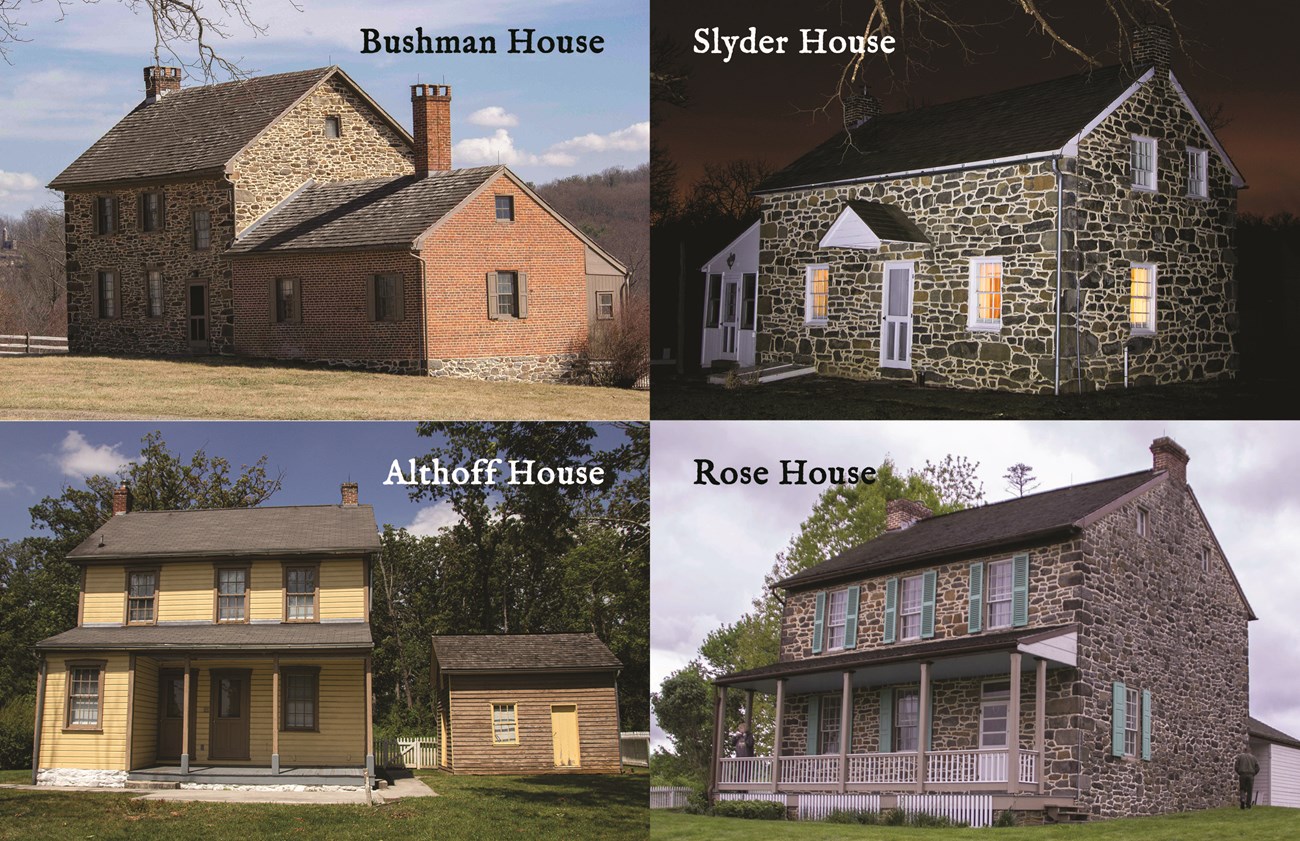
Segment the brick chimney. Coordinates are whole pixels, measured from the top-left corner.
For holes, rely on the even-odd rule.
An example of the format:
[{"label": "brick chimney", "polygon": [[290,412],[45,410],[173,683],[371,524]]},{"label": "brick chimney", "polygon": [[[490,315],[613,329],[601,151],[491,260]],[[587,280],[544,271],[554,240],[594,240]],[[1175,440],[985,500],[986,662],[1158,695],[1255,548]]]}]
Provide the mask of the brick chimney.
[{"label": "brick chimney", "polygon": [[1170,70],[1172,57],[1172,33],[1168,28],[1154,23],[1140,24],[1133,35],[1131,45],[1134,70],[1144,70],[1149,66],[1154,66],[1158,74],[1165,74]]},{"label": "brick chimney", "polygon": [[113,512],[114,516],[130,513],[133,505],[133,496],[131,491],[125,483],[121,483],[114,491],[113,496]]},{"label": "brick chimney", "polygon": [[347,506],[354,506],[358,505],[358,484],[354,482],[349,482],[341,484],[341,495],[342,505]]},{"label": "brick chimney", "polygon": [[886,531],[907,529],[919,521],[933,516],[933,512],[926,506],[920,502],[908,499],[896,499],[887,501],[886,510]]},{"label": "brick chimney", "polygon": [[449,85],[437,85],[417,84],[411,86],[413,110],[413,134],[415,149],[415,170],[417,178],[426,176],[430,173],[451,170],[451,138],[450,115],[451,90]]},{"label": "brick chimney", "polygon": [[860,91],[853,91],[846,94],[843,99],[843,112],[845,128],[851,130],[878,116],[882,113],[881,102],[864,88]]},{"label": "brick chimney", "polygon": [[1162,437],[1154,440],[1150,447],[1153,458],[1153,470],[1158,471],[1167,471],[1170,481],[1180,488],[1186,486],[1186,468],[1189,458],[1187,452],[1170,437]]},{"label": "brick chimney", "polygon": [[181,84],[181,69],[176,67],[148,66],[143,69],[146,101],[152,103],[166,95],[180,90]]}]

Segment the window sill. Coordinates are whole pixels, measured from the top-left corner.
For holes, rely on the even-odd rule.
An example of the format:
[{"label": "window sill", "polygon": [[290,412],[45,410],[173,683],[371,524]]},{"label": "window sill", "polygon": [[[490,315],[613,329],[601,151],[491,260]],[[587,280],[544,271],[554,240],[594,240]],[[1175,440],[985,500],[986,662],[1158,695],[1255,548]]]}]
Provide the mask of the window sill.
[{"label": "window sill", "polygon": [[1210,196],[1206,195],[1198,194],[1193,194],[1189,193],[1184,197],[1201,201],[1208,201]]},{"label": "window sill", "polygon": [[1000,333],[1003,326],[1000,321],[996,324],[968,324],[968,331],[976,333]]},{"label": "window sill", "polygon": [[1156,187],[1146,187],[1135,184],[1131,185],[1131,189],[1136,192],[1155,194],[1159,193],[1159,189]]},{"label": "window sill", "polygon": [[828,326],[828,319],[810,320],[805,319],[804,325],[810,327],[821,327],[823,328]]},{"label": "window sill", "polygon": [[65,726],[61,729],[63,733],[79,733],[102,734],[103,730],[102,726]]},{"label": "window sill", "polygon": [[1140,336],[1151,337],[1157,335],[1157,330],[1150,328],[1131,327],[1130,330],[1132,336]]}]

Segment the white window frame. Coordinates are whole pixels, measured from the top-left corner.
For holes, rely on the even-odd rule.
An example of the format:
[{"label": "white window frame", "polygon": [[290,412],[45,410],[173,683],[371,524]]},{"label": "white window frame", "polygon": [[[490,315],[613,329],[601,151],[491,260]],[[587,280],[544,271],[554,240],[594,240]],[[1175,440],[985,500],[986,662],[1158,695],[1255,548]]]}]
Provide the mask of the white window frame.
[{"label": "white window frame", "polygon": [[1149,532],[1149,511],[1139,505],[1136,509],[1135,525],[1135,529],[1137,536],[1144,538],[1148,536]]},{"label": "white window frame", "polygon": [[[1154,263],[1132,263],[1129,268],[1128,287],[1128,310],[1130,330],[1133,335],[1154,335],[1157,331],[1158,281],[1158,266]],[[1144,324],[1133,323],[1133,297],[1132,293],[1133,273],[1136,269],[1147,270],[1149,278],[1148,284],[1150,292],[1149,298],[1148,321]]]},{"label": "white window frame", "polygon": [[[991,629],[1012,627],[1012,600],[1014,571],[1012,559],[1002,561],[992,562],[987,565],[986,608],[986,628]],[[1005,593],[999,590],[995,590],[994,583],[996,576],[995,570],[1005,569]],[[1005,605],[1005,622],[995,621],[994,614],[995,605]]]},{"label": "white window frame", "polygon": [[[829,307],[829,264],[812,264],[805,267],[805,323],[811,325],[824,325],[828,323]],[[826,274],[826,290],[824,311],[822,315],[815,315],[814,310],[813,277],[817,270],[824,270]]]},{"label": "white window frame", "polygon": [[[918,688],[908,688],[895,691],[893,746],[895,752],[916,752],[919,748],[919,717],[920,693]],[[903,711],[905,701],[915,702],[915,707],[913,711],[909,711],[909,718],[905,721]],[[905,742],[904,734],[911,730],[913,746],[909,748],[904,746]]]},{"label": "white window frame", "polygon": [[[970,261],[968,281],[968,329],[972,331],[1000,331],[1002,327],[1002,315],[1005,298],[1002,260],[1001,256],[972,258]],[[998,301],[996,319],[983,319],[980,314],[979,298],[982,293],[979,288],[980,268],[986,265],[998,265],[998,285],[996,293],[983,293],[987,294],[996,294]]]},{"label": "white window frame", "polygon": [[[828,592],[826,604],[824,651],[843,650],[847,627],[847,611],[848,593],[847,589]],[[834,640],[838,629],[838,643]],[[836,607],[837,596],[839,601],[838,611]]]},{"label": "white window frame", "polygon": [[[922,630],[922,606],[924,602],[924,587],[923,576],[919,575],[901,579],[899,589],[899,639],[904,641],[920,639]],[[911,583],[915,585],[916,599],[914,609],[909,607],[907,597],[908,590]],[[915,634],[908,634],[908,621],[909,617],[915,617]]]},{"label": "white window frame", "polygon": [[841,715],[842,705],[842,699],[840,695],[827,695],[820,698],[820,712],[818,726],[818,744],[822,754],[838,753],[842,729]]},{"label": "white window frame", "polygon": [[1188,176],[1187,197],[1208,199],[1208,150],[1187,146]]},{"label": "white window frame", "polygon": [[[1010,686],[1009,681],[984,682],[981,689],[981,705],[979,729],[979,749],[998,749],[1008,747],[1010,735],[1008,731],[1010,718]],[[986,741],[985,721],[989,720],[988,711],[989,706],[1001,706],[1003,710],[1003,726],[1000,732],[1003,740],[1001,744],[993,744]]]},{"label": "white window frame", "polygon": [[493,745],[519,745],[519,737],[517,702],[494,702],[491,705],[492,713]]},{"label": "white window frame", "polygon": [[1125,708],[1124,755],[1128,757],[1136,757],[1139,753],[1141,742],[1140,699],[1141,691],[1126,687]]},{"label": "white window frame", "polygon": [[[1133,134],[1130,139],[1130,175],[1131,185],[1133,189],[1146,192],[1158,192],[1158,144],[1155,138],[1141,135]],[[1139,145],[1148,146],[1150,159],[1149,184],[1140,183],[1139,174],[1149,172],[1138,168],[1137,149]]]}]

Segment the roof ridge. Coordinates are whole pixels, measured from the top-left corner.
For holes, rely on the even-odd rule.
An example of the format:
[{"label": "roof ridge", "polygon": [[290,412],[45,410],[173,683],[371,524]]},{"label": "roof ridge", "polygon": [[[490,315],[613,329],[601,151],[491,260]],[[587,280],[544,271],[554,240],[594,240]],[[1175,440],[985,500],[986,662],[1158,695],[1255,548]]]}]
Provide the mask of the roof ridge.
[{"label": "roof ridge", "polygon": [[[1074,73],[1066,74],[997,90],[895,111],[885,111],[858,126],[854,130],[883,118],[941,108],[962,103],[973,102],[986,98],[1005,96],[1036,87],[1117,70],[1124,71],[1128,69],[1123,63],[1118,63]],[[1141,74],[1136,74],[1132,80],[1136,81]]]},{"label": "roof ridge", "polygon": [[915,525],[928,522],[932,522],[955,515],[969,512],[986,510],[998,506],[1032,499],[1048,495],[1132,477],[1145,473],[1155,475],[1156,471],[1148,468],[1123,474],[1063,486],[1020,496],[960,509],[929,517],[916,521]]},{"label": "roof ridge", "polygon": [[322,508],[374,508],[371,503],[360,503],[350,506],[345,506],[341,503],[320,503],[318,504],[279,505],[261,505],[216,507],[181,509],[148,509],[125,512],[129,514],[163,514],[240,511],[273,511],[291,509]]}]

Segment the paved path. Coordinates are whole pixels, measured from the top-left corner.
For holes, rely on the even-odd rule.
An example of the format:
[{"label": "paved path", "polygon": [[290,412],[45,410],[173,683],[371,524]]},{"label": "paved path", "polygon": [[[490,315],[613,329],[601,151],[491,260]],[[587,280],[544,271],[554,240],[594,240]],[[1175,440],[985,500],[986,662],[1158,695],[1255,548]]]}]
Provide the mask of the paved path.
[{"label": "paved path", "polygon": [[[289,804],[342,804],[365,805],[367,801],[365,791],[272,791],[201,789],[171,789],[152,791],[135,798],[139,800]],[[376,805],[402,798],[438,796],[422,781],[414,777],[399,777],[387,788],[372,792],[372,802]]]}]

